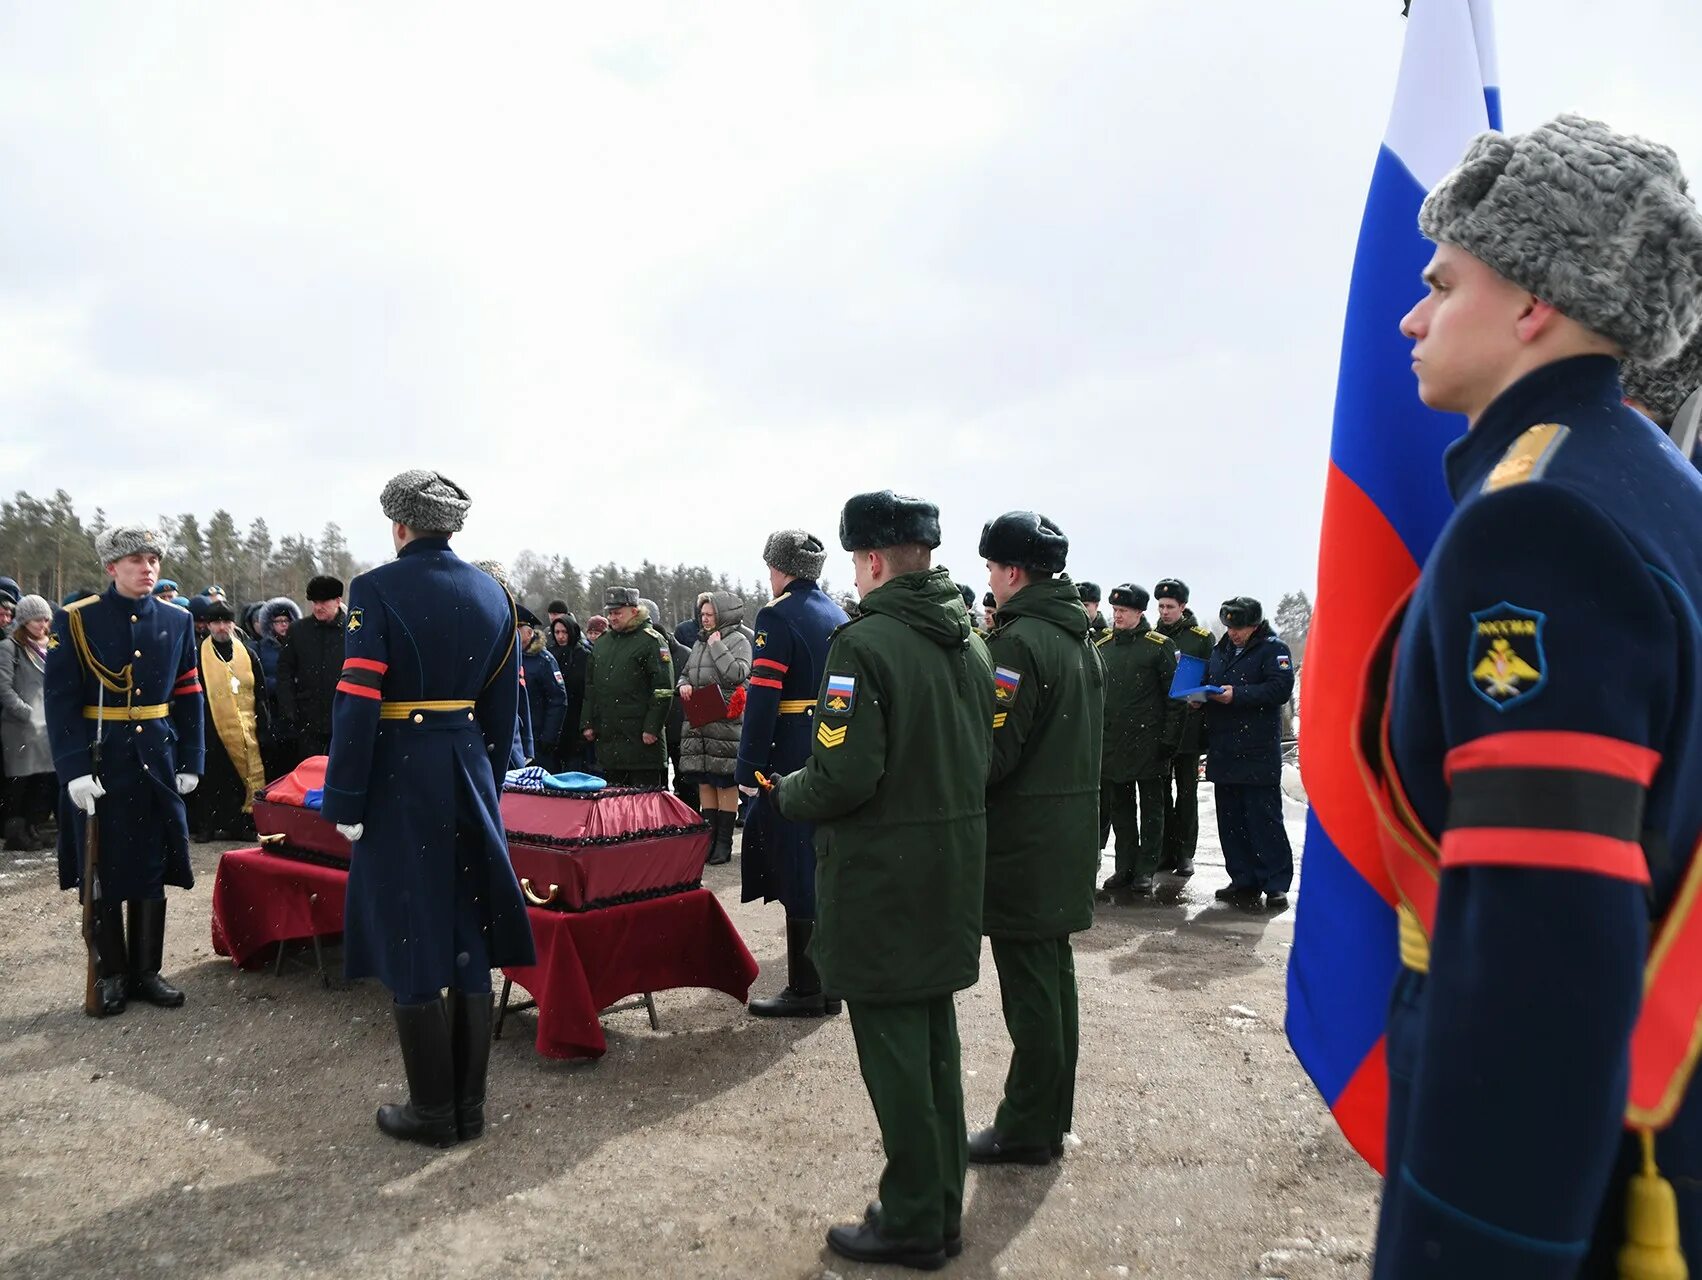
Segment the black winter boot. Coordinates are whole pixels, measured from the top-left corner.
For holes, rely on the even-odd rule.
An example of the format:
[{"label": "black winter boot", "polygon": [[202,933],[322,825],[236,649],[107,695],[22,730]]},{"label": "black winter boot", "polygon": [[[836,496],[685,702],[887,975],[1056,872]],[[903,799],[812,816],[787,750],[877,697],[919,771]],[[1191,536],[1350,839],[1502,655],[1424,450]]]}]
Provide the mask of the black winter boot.
[{"label": "black winter boot", "polygon": [[35,842],[23,817],[12,817],[5,820],[4,829],[5,851],[10,852],[27,852],[39,847]]},{"label": "black winter boot", "polygon": [[462,1141],[478,1138],[484,1132],[486,1085],[492,1041],[492,998],[490,993],[468,994],[452,989],[447,998],[455,1089],[455,1116],[457,1136]]},{"label": "black winter boot", "polygon": [[126,1010],[128,998],[128,967],[125,947],[123,902],[102,899],[96,901],[93,907],[94,939],[92,948],[96,971],[96,1009],[91,1016],[103,1017],[116,1016]]},{"label": "black winter boot", "polygon": [[707,860],[707,865],[724,865],[732,860],[733,835],[735,815],[732,811],[709,810],[705,815],[710,821],[713,834],[713,842],[711,852]]},{"label": "black winter boot", "polygon": [[163,961],[163,939],[166,905],[164,898],[147,900],[133,900],[129,902],[129,988],[131,996],[159,1007],[172,1008],[185,1004],[185,993],[164,980],[160,974]]},{"label": "black winter boot", "polygon": [[395,1138],[441,1148],[454,1145],[457,1140],[454,1069],[449,1021],[442,998],[421,1005],[393,1005],[410,1097],[408,1103],[380,1105],[375,1118],[380,1130]]},{"label": "black winter boot", "polygon": [[788,984],[777,996],[749,1001],[749,1010],[753,1015],[761,1017],[812,1017],[835,1016],[842,1012],[841,1000],[824,996],[819,976],[808,956],[807,948],[813,932],[814,921],[787,919]]}]

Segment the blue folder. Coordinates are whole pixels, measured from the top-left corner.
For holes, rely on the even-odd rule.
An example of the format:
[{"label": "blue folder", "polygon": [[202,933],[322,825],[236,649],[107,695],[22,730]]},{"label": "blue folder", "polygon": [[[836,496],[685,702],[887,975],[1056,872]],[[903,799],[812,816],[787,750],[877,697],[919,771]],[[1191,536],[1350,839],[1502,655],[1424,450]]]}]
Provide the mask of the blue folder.
[{"label": "blue folder", "polygon": [[1206,660],[1192,655],[1179,655],[1177,668],[1169,693],[1169,698],[1176,699],[1222,693],[1222,686],[1203,683],[1207,667]]}]

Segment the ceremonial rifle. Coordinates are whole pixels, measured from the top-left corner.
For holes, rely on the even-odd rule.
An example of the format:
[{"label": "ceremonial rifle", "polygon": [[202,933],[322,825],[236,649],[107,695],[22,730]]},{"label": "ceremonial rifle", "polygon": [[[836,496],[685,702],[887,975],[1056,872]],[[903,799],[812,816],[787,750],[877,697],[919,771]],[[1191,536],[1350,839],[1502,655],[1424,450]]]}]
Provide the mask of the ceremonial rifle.
[{"label": "ceremonial rifle", "polygon": [[[94,905],[99,892],[99,822],[97,813],[88,813],[85,822],[85,836],[82,854],[82,928],[88,951],[85,991],[85,1013],[91,1016],[100,1016],[100,1005],[97,990],[97,945]],[[91,748],[91,774],[98,782],[101,765],[101,750],[104,731],[104,718],[97,718],[95,735]],[[105,683],[97,680],[99,685],[98,708],[104,713]]]}]

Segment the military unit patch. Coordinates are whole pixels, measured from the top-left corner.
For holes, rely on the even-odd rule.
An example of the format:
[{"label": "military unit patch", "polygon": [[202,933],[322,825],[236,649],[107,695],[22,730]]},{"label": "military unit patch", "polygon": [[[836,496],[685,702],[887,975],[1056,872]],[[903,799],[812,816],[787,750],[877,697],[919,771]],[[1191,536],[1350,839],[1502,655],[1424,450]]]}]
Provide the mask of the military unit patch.
[{"label": "military unit patch", "polygon": [[360,630],[364,624],[364,610],[360,607],[349,609],[346,627],[347,632],[355,632]]},{"label": "military unit patch", "polygon": [[[822,699],[822,713],[827,714],[848,716],[853,713],[856,697],[856,679],[853,675],[829,673]],[[822,736],[818,730],[818,740]]]},{"label": "military unit patch", "polygon": [[1277,663],[1279,670],[1286,671],[1291,670],[1292,666],[1292,660],[1291,655],[1285,654],[1278,656]]},{"label": "military unit patch", "polygon": [[753,642],[754,648],[758,650],[764,649],[768,642],[765,630],[758,630],[755,634]]},{"label": "military unit patch", "polygon": [[1546,684],[1547,676],[1543,634],[1547,616],[1540,612],[1524,609],[1504,601],[1486,610],[1471,615],[1472,630],[1468,661],[1469,678],[1476,695],[1503,712],[1534,697]]},{"label": "military unit patch", "polygon": [[659,646],[659,653],[661,660],[665,663],[671,663],[672,659],[671,651],[665,643]]},{"label": "military unit patch", "polygon": [[830,726],[824,722],[818,725],[816,736],[817,742],[825,749],[832,750],[843,744],[849,730],[849,725],[842,725],[836,728]]},{"label": "military unit patch", "polygon": [[1018,692],[1022,678],[1021,673],[1005,667],[999,666],[994,669],[995,697],[999,703],[1008,704],[1014,702]]}]

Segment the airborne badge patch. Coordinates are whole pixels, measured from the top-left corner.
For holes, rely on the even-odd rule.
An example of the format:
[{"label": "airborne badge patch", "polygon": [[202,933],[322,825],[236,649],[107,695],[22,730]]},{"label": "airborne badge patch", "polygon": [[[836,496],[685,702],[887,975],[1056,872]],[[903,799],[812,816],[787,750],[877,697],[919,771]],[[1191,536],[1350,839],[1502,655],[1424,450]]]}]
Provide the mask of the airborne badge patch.
[{"label": "airborne badge patch", "polygon": [[1013,703],[1017,695],[1022,678],[1021,673],[999,665],[994,671],[995,693],[996,701],[1001,704]]},{"label": "airborne badge patch", "polygon": [[856,679],[854,675],[829,673],[821,702],[821,710],[824,715],[850,716],[854,709],[856,697]]},{"label": "airborne badge patch", "polygon": [[346,627],[347,632],[357,632],[364,626],[364,610],[360,607],[349,609]]},{"label": "airborne badge patch", "polygon": [[1476,695],[1503,712],[1534,697],[1546,685],[1547,675],[1543,635],[1547,615],[1502,602],[1488,609],[1471,615],[1472,630],[1468,661],[1470,682]]}]

